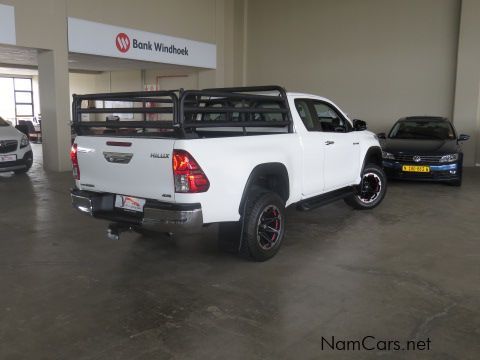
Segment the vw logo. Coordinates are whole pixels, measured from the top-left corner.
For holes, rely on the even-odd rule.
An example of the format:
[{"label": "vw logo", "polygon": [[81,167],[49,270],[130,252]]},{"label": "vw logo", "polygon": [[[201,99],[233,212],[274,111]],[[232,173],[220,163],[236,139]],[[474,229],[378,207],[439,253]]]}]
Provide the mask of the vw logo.
[{"label": "vw logo", "polygon": [[417,163],[421,161],[422,160],[420,156],[416,155],[414,156],[413,157],[413,161],[417,162]]},{"label": "vw logo", "polygon": [[130,46],[130,40],[127,34],[123,33],[119,33],[116,37],[116,46],[119,51],[123,53],[127,52],[129,50]]}]

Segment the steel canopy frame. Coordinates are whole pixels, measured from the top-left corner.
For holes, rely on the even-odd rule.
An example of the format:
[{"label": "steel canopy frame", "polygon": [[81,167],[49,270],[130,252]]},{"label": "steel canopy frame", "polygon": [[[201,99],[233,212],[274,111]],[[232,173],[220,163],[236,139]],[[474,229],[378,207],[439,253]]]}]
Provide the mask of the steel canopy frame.
[{"label": "steel canopy frame", "polygon": [[[215,88],[200,90],[184,90],[129,92],[89,94],[85,95],[73,95],[72,109],[73,127],[80,136],[85,128],[104,127],[110,129],[133,128],[143,128],[170,129],[177,130],[181,136],[185,136],[187,131],[192,131],[196,128],[240,127],[244,129],[244,135],[246,127],[287,127],[288,132],[293,132],[293,124],[285,88],[274,85],[270,86],[263,86]],[[144,114],[144,120],[124,121],[82,121],[82,114],[111,114],[113,113],[123,113]],[[142,107],[100,108],[82,108],[82,101],[117,101],[137,103],[141,103]],[[204,120],[202,116],[200,120],[188,120],[188,116],[194,114],[225,114],[225,120]],[[146,120],[145,114],[172,114],[172,121]],[[254,114],[268,114],[281,114],[282,121],[274,120],[253,120]],[[232,121],[233,113],[242,114],[245,120],[239,121]],[[220,107],[208,107],[214,103],[228,105]],[[257,107],[263,105],[273,105],[278,105],[277,108]],[[148,108],[146,103],[152,103],[156,105]],[[168,105],[172,106],[157,106],[157,104]],[[239,103],[243,107],[234,107]],[[277,94],[267,94],[273,92]]]}]

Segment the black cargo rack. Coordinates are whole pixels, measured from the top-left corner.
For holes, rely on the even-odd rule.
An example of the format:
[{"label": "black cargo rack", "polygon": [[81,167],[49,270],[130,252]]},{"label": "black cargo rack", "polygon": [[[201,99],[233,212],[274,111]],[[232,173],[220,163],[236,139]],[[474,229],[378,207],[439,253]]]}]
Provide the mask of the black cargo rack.
[{"label": "black cargo rack", "polygon": [[[73,126],[78,135],[82,135],[86,129],[98,128],[115,129],[165,129],[162,131],[174,131],[179,136],[184,136],[200,128],[227,128],[238,127],[243,128],[243,133],[246,134],[246,128],[267,128],[272,127],[285,128],[287,132],[293,132],[293,126],[285,88],[278,86],[252,86],[248,87],[215,88],[200,90],[183,90],[106,93],[79,95],[73,95],[72,111],[73,121]],[[82,121],[82,114],[143,114],[142,120],[115,121]],[[105,102],[119,102],[138,103],[137,107],[105,107]],[[171,116],[171,120],[147,120],[147,114],[165,114]],[[90,102],[103,101],[104,107],[99,108],[92,106]],[[212,113],[218,117],[213,120],[208,118]],[[89,102],[89,107],[82,107],[85,101]]]}]

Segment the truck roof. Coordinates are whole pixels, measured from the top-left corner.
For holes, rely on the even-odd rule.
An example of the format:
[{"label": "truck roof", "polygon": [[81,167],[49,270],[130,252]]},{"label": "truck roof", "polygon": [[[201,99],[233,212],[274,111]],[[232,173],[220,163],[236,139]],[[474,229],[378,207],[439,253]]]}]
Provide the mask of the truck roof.
[{"label": "truck roof", "polygon": [[333,103],[330,99],[320,96],[312,94],[296,92],[287,92],[287,96],[289,97],[298,98],[305,98],[314,99],[327,102],[329,103]]}]

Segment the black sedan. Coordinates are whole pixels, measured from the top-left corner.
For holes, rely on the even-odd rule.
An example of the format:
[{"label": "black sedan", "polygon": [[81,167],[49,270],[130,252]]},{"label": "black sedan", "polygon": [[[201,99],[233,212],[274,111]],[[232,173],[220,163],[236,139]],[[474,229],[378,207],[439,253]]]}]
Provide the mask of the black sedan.
[{"label": "black sedan", "polygon": [[462,181],[462,172],[463,154],[461,149],[460,142],[470,139],[468,135],[457,135],[452,123],[447,118],[425,116],[403,117],[394,124],[387,137],[385,133],[378,134],[378,138],[382,139],[383,163],[386,174],[391,178],[417,180],[442,181],[453,185],[460,186]]}]

